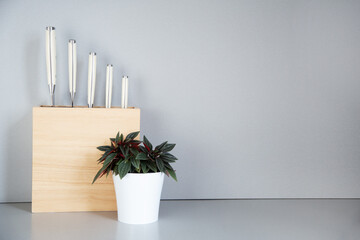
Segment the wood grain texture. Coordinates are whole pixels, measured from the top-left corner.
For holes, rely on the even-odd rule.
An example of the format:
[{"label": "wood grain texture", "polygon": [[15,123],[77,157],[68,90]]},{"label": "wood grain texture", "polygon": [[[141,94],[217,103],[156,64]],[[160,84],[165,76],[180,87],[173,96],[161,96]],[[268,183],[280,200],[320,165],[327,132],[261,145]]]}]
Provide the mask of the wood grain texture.
[{"label": "wood grain texture", "polygon": [[116,211],[116,203],[112,177],[102,178],[92,185],[92,180],[100,167],[97,163],[97,159],[101,156],[101,152],[96,149],[97,146],[110,144],[109,138],[114,137],[118,131],[125,134],[140,130],[140,109],[136,108],[123,109],[119,108],[93,108],[43,107],[33,107],[33,159],[32,182],[32,212],[62,212],[85,211]]}]

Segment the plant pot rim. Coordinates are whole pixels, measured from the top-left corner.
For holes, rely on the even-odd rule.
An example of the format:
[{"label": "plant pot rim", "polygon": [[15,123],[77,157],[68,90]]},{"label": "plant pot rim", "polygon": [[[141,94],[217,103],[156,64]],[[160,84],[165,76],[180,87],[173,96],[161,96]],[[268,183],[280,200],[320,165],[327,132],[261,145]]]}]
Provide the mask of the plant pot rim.
[{"label": "plant pot rim", "polygon": [[[128,173],[124,176],[131,175],[135,175],[133,176],[140,175],[160,175],[165,173],[161,172],[154,172],[156,173],[153,172],[151,173]],[[115,177],[114,171],[113,174]]]}]

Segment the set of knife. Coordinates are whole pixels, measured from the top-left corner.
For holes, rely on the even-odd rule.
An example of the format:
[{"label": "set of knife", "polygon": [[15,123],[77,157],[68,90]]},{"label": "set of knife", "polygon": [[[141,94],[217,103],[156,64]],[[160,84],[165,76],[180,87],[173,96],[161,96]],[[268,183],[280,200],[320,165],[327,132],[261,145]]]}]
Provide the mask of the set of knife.
[{"label": "set of knife", "polygon": [[[55,106],[55,97],[56,75],[56,42],[55,27],[50,26],[46,28],[46,57],[47,77],[52,106]],[[68,42],[68,59],[69,81],[69,89],[72,106],[74,108],[74,103],[76,91],[77,71],[77,61],[76,44],[76,40],[70,39]],[[89,52],[88,77],[88,100],[87,98],[88,107],[91,108],[94,106],[95,89],[96,81],[96,57],[97,57],[95,52]],[[105,97],[106,95],[105,104],[105,108],[111,108],[113,77],[113,65],[109,63],[106,67],[106,88]],[[128,76],[123,76],[122,81],[122,93],[121,108],[128,108]]]}]

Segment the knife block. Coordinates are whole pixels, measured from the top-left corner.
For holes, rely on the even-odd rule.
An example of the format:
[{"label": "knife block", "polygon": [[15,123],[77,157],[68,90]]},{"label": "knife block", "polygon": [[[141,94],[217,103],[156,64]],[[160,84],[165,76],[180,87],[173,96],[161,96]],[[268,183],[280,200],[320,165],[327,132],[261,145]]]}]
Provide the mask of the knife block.
[{"label": "knife block", "polygon": [[102,154],[96,147],[110,144],[109,138],[115,137],[118,131],[124,134],[140,130],[140,108],[105,108],[69,107],[63,106],[56,107],[42,106],[33,108],[33,152],[32,175],[32,212],[65,212],[88,211],[116,211],[116,201],[112,177],[102,177],[92,184],[92,180],[101,166],[96,163]]}]

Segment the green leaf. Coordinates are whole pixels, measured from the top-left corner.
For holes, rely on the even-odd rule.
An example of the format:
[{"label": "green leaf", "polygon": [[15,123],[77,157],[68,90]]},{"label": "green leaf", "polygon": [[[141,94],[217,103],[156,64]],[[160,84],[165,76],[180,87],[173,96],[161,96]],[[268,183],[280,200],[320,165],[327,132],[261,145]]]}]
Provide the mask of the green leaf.
[{"label": "green leaf", "polygon": [[105,160],[103,164],[103,166],[109,165],[112,160],[114,159],[117,154],[116,153],[112,153],[108,155]]},{"label": "green leaf", "polygon": [[145,137],[147,136],[144,136],[143,139],[144,144],[145,144],[151,151],[153,147],[149,140]]},{"label": "green leaf", "polygon": [[175,171],[171,169],[167,169],[168,172],[172,178],[176,181],[177,181],[177,179]]},{"label": "green leaf", "polygon": [[120,136],[120,142],[123,142],[123,139],[124,137],[122,133]]},{"label": "green leaf", "polygon": [[177,160],[177,158],[171,154],[169,153],[163,153],[165,154],[161,154],[161,158],[165,161],[166,160]]},{"label": "green leaf", "polygon": [[112,149],[116,149],[118,146],[118,144],[114,141],[111,142],[111,147]]},{"label": "green leaf", "polygon": [[131,162],[129,161],[121,161],[118,167],[118,171],[121,179],[130,171],[131,166]]},{"label": "green leaf", "polygon": [[166,158],[158,157],[165,162],[170,163],[176,162],[174,161],[176,160],[171,160]]},{"label": "green leaf", "polygon": [[105,163],[99,171],[98,171],[93,180],[92,185],[99,177],[109,165],[110,164],[105,165]]},{"label": "green leaf", "polygon": [[111,151],[110,149],[110,151],[106,151],[98,160],[99,163],[105,160],[105,159],[109,154]]},{"label": "green leaf", "polygon": [[125,141],[128,141],[133,140],[138,136],[140,132],[138,130],[137,132],[133,132],[128,134],[126,137]]},{"label": "green leaf", "polygon": [[163,152],[169,152],[170,151],[174,148],[176,144],[166,144],[162,149]]},{"label": "green leaf", "polygon": [[166,169],[170,169],[173,170],[172,166],[168,163],[166,162],[164,162],[164,165]]},{"label": "green leaf", "polygon": [[146,153],[150,152],[143,146],[139,146],[139,148],[142,152]]},{"label": "green leaf", "polygon": [[109,146],[100,146],[96,148],[101,151],[106,151],[111,149],[111,147]]},{"label": "green leaf", "polygon": [[162,160],[158,158],[156,160],[156,164],[158,168],[162,173],[164,169],[164,165]]},{"label": "green leaf", "polygon": [[144,160],[148,160],[147,154],[146,154],[142,152],[140,152],[140,153],[136,155],[136,159],[143,161]]},{"label": "green leaf", "polygon": [[134,145],[138,145],[142,142],[139,140],[131,140],[130,143]]},{"label": "green leaf", "polygon": [[118,164],[115,164],[114,168],[113,169],[113,173],[116,175],[118,171]]},{"label": "green leaf", "polygon": [[120,139],[119,137],[120,133],[121,132],[118,132],[115,138],[115,142],[118,143]]},{"label": "green leaf", "polygon": [[158,172],[157,169],[156,164],[153,162],[147,162],[147,165],[149,168],[150,169],[154,172]]},{"label": "green leaf", "polygon": [[139,154],[138,150],[134,149],[135,148],[130,148],[131,153],[135,156],[137,156],[138,152]]},{"label": "green leaf", "polygon": [[166,142],[164,142],[161,144],[157,146],[156,146],[155,150],[160,150],[161,151],[163,147],[167,144],[167,140]]},{"label": "green leaf", "polygon": [[131,162],[133,166],[137,169],[141,168],[140,167],[140,160],[135,158],[134,160],[133,158]]},{"label": "green leaf", "polygon": [[145,162],[140,162],[141,168],[143,173],[147,173],[149,170],[149,169],[146,164]]},{"label": "green leaf", "polygon": [[119,148],[121,152],[124,156],[126,155],[125,150],[123,145],[120,145]]},{"label": "green leaf", "polygon": [[94,184],[94,183],[98,178],[102,172],[103,170],[103,168],[101,168],[97,173],[94,178],[92,184]]}]

